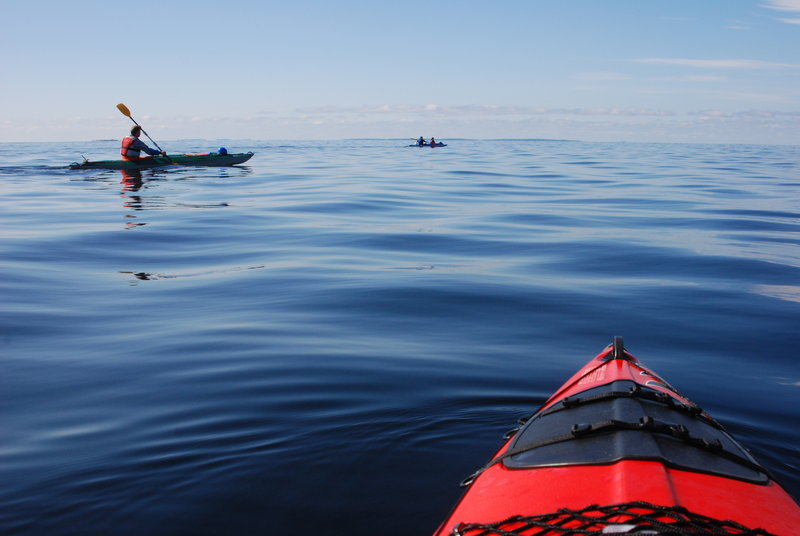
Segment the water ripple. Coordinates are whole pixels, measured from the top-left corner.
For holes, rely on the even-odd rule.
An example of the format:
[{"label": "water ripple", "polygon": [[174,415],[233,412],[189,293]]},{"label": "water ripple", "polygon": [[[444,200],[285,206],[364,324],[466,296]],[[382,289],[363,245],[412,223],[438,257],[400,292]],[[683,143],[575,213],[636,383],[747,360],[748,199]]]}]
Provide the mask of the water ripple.
[{"label": "water ripple", "polygon": [[724,422],[796,495],[800,492],[796,366],[800,304],[800,225],[797,147],[609,143],[533,140],[453,140],[441,151],[419,151],[398,140],[296,141],[173,141],[171,150],[192,152],[218,146],[257,153],[246,167],[152,169],[129,181],[117,171],[67,170],[70,161],[115,153],[117,142],[0,145],[0,269],[0,370],[3,441],[0,445],[0,532],[7,534],[208,534],[310,532],[333,526],[348,534],[415,534],[432,532],[460,494],[457,483],[489,458],[514,420],[528,414],[614,335],[624,335],[633,352]]}]

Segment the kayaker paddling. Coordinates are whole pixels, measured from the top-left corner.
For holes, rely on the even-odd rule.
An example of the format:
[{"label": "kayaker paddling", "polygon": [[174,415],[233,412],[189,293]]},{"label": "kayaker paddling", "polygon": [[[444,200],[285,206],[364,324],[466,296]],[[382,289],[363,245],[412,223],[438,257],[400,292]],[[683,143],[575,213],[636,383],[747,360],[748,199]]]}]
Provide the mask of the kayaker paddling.
[{"label": "kayaker paddling", "polygon": [[161,151],[151,148],[139,139],[142,129],[138,124],[130,128],[130,135],[122,139],[120,152],[123,160],[130,161],[137,161],[148,157],[141,157],[140,154],[142,151],[151,156],[160,155],[166,155],[166,151]]},{"label": "kayaker paddling", "polygon": [[448,145],[441,142],[437,142],[432,136],[429,143],[424,137],[420,136],[419,138],[409,138],[414,140],[414,144],[408,146],[411,147],[442,147]]},{"label": "kayaker paddling", "polygon": [[[160,147],[135,120],[131,115],[130,109],[121,103],[116,106],[120,112],[131,119],[134,124],[130,131],[130,135],[122,139],[120,151],[122,160],[95,160],[91,161],[85,158],[82,163],[75,162],[69,165],[69,169],[110,169],[129,170],[167,166],[183,165],[190,166],[231,166],[244,163],[253,156],[254,152],[240,153],[229,153],[225,147],[221,147],[215,152],[204,153],[167,155]],[[157,149],[152,149],[138,138],[142,133],[154,144]],[[139,155],[143,151],[149,155],[144,158]],[[162,157],[155,158],[158,154]]]}]

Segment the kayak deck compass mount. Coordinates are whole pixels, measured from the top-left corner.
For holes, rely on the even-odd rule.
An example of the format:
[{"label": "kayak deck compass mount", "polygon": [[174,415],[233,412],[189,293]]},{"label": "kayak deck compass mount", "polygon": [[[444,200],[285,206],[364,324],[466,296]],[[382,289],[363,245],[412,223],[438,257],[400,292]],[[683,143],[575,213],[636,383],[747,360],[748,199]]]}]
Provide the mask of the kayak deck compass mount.
[{"label": "kayak deck compass mount", "polygon": [[616,336],[613,338],[613,342],[611,346],[614,349],[609,354],[607,359],[612,359],[631,360],[631,356],[626,353],[624,346],[624,338],[620,336]]}]

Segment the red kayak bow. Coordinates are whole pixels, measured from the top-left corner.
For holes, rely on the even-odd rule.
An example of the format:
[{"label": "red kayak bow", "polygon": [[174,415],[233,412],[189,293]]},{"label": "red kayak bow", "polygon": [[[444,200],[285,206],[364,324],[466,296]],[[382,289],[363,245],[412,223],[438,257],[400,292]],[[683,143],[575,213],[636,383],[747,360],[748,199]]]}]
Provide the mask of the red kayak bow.
[{"label": "red kayak bow", "polygon": [[513,434],[489,463],[462,484],[469,488],[435,535],[501,535],[520,534],[542,536],[572,534],[721,534],[800,535],[800,506],[769,474],[719,423],[625,350],[621,338],[616,337],[614,343],[590,361],[549,398],[542,407]]}]

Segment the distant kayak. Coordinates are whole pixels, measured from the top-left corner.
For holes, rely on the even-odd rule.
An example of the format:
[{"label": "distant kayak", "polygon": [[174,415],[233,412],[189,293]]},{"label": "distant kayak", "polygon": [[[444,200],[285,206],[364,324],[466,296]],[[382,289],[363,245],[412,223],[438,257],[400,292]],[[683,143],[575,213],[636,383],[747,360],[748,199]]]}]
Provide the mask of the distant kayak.
[{"label": "distant kayak", "polygon": [[408,146],[410,147],[438,147],[447,146],[447,144],[439,142],[436,143],[432,145],[428,143],[420,144],[412,144]]},{"label": "distant kayak", "polygon": [[68,166],[72,169],[111,169],[126,170],[159,167],[174,165],[191,166],[229,166],[243,163],[249,160],[254,154],[253,152],[230,154],[220,154],[215,152],[200,154],[182,154],[162,156],[155,156],[141,159],[136,161],[116,160],[100,160],[96,161],[86,160],[81,163],[74,162]]},{"label": "distant kayak", "polygon": [[[462,484],[468,489],[442,526],[436,536],[631,534],[800,535],[800,506],[770,475],[718,422],[630,354],[617,336],[613,344],[591,360],[549,398],[521,427],[507,434],[507,442],[490,461]],[[713,376],[705,378],[711,394],[720,387]]]}]

